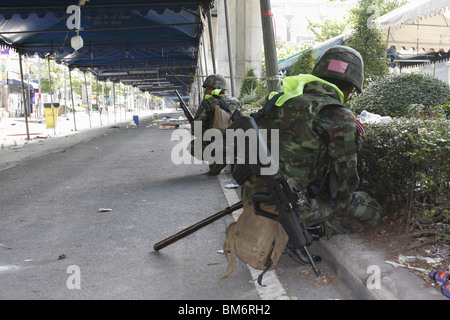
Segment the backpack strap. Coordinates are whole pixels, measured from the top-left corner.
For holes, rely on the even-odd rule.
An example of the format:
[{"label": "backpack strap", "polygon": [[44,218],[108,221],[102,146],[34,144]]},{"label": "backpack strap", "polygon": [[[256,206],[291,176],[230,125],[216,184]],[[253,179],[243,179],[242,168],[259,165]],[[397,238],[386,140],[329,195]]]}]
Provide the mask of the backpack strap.
[{"label": "backpack strap", "polygon": [[220,108],[229,113],[232,114],[232,113],[229,107],[222,98],[223,97],[217,96],[215,97],[218,99],[220,106]]},{"label": "backpack strap", "polygon": [[272,97],[272,99],[268,100],[264,106],[264,107],[259,110],[256,112],[251,114],[251,118],[252,116],[255,120],[257,122],[263,117],[267,115],[275,104],[278,99],[285,93],[282,92]]},{"label": "backpack strap", "polygon": [[262,284],[262,280],[265,273],[273,266],[273,262],[271,258],[273,252],[275,248],[275,239],[272,244],[272,247],[268,255],[267,259],[264,264],[265,268],[262,273],[258,276],[257,281],[257,283],[261,286],[265,287],[266,286]]}]

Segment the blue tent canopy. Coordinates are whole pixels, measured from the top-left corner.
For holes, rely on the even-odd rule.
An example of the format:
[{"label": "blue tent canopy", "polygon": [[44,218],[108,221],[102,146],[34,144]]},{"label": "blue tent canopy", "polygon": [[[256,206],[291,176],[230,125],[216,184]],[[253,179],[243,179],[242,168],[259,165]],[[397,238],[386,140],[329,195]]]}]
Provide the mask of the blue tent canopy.
[{"label": "blue tent canopy", "polygon": [[[343,45],[348,37],[350,33],[346,33],[339,35],[316,45],[311,48],[315,57],[321,57],[324,52],[330,48],[335,45]],[[290,69],[303,53],[305,51],[302,51],[292,56],[278,62],[278,66],[280,70],[286,71]]]},{"label": "blue tent canopy", "polygon": [[[185,1],[175,1],[135,0],[128,2],[124,0],[91,0],[87,2],[82,0],[34,1],[0,1],[0,45],[14,48],[23,54],[32,55],[37,54],[42,58],[49,56],[57,62],[67,64],[71,69],[76,68],[94,73],[101,80],[119,81],[160,96],[172,95],[175,88],[183,94],[187,94],[193,81],[197,66],[199,43],[203,29],[202,20],[203,16],[211,7],[213,0]],[[76,52],[71,46],[71,38],[77,34],[76,30],[68,29],[67,22],[72,12],[66,13],[68,6],[81,4],[81,28],[78,33],[83,39],[84,46]]]}]

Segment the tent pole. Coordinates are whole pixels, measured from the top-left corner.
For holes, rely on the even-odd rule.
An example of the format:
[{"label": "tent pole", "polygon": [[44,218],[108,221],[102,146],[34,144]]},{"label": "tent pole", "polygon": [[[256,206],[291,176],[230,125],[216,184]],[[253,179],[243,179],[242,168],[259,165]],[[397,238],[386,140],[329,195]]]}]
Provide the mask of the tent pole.
[{"label": "tent pole", "polygon": [[[200,53],[198,56],[199,65],[199,69],[198,69],[201,73],[199,74],[203,74],[204,73],[204,69],[203,64],[202,56]],[[202,83],[204,82],[203,77],[201,77],[200,80]]]},{"label": "tent pole", "polygon": [[232,56],[231,36],[230,33],[230,22],[228,6],[228,0],[224,0],[225,11],[226,25],[227,41],[228,49],[229,67],[230,71],[231,87],[231,91],[233,98],[235,95],[235,85],[234,70],[234,66]]},{"label": "tent pole", "polygon": [[116,89],[115,91],[116,86],[114,80],[112,84],[113,95],[113,99],[114,115],[114,122],[117,122],[116,115]]},{"label": "tent pole", "polygon": [[65,68],[64,73],[64,113],[67,118],[67,71]]},{"label": "tent pole", "polygon": [[208,10],[208,25],[210,41],[211,53],[213,68],[213,73],[216,74],[217,72],[215,57],[214,44],[213,38],[212,19],[211,10]]},{"label": "tent pole", "polygon": [[121,103],[120,97],[121,93],[121,83],[119,79],[118,86],[118,93],[119,109],[119,121],[121,121],[121,107],[120,103]]},{"label": "tent pole", "polygon": [[[105,100],[104,87],[105,83],[106,82],[102,81],[102,112],[105,108]],[[107,121],[109,125],[109,121],[108,110],[106,110],[107,120]]]},{"label": "tent pole", "polygon": [[386,43],[386,47],[388,50],[389,40],[391,28],[390,26],[388,29],[387,39]]},{"label": "tent pole", "polygon": [[39,100],[38,98],[39,104],[38,102],[36,116],[38,118],[42,118],[42,113],[41,115],[43,105],[42,102],[42,92],[41,73],[41,60],[42,59],[38,58],[38,74],[39,88],[38,86],[39,94]]},{"label": "tent pole", "polygon": [[128,90],[129,92],[129,87],[126,85],[124,85],[124,108],[125,120],[127,120],[127,114],[128,104],[129,96],[128,98],[129,93]]},{"label": "tent pole", "polygon": [[52,86],[51,79],[50,62],[50,57],[49,55],[47,60],[48,62],[49,84],[49,87],[51,104],[52,118],[52,122],[55,136],[56,134],[54,109],[53,103]]},{"label": "tent pole", "polygon": [[87,103],[87,108],[89,120],[90,126],[90,128],[92,128],[91,123],[91,116],[90,111],[89,98],[87,86],[86,73],[87,72],[83,72],[84,76],[85,83],[85,87]]},{"label": "tent pole", "polygon": [[199,101],[202,101],[203,97],[202,96],[202,85],[204,81],[203,77],[201,76],[203,73],[203,65],[201,55],[200,53],[199,58],[199,66],[197,69],[197,73],[199,76],[197,79],[198,93],[199,97]]},{"label": "tent pole", "polygon": [[100,126],[102,126],[102,110],[99,105],[99,100],[98,83],[98,75],[96,75],[96,100],[97,108],[99,112],[100,118]]},{"label": "tent pole", "polygon": [[19,60],[21,77],[22,85],[23,101],[24,109],[24,113],[26,126],[27,140],[30,140],[29,128],[28,119],[28,109],[26,97],[25,93],[25,89],[23,75],[22,57],[22,53],[19,52]]},{"label": "tent pole", "polygon": [[204,35],[202,34],[203,51],[203,55],[205,63],[205,67],[204,69],[206,73],[207,76],[209,72],[208,71],[208,66],[206,50],[206,43],[204,39]]},{"label": "tent pole", "polygon": [[69,72],[69,79],[71,92],[72,108],[73,113],[74,127],[74,131],[77,131],[76,122],[74,102],[73,91],[72,80],[71,75],[71,71],[69,67],[68,66]]}]

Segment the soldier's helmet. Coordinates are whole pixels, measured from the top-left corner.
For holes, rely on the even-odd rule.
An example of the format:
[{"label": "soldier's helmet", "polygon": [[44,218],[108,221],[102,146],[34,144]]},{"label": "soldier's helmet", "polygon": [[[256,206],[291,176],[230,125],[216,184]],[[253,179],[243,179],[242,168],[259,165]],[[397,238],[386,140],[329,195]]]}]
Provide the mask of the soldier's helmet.
[{"label": "soldier's helmet", "polygon": [[362,90],[364,79],[364,62],[358,51],[346,46],[338,45],[332,47],[325,52],[313,68],[312,75],[322,78],[329,78],[342,80],[350,83],[354,85],[359,93]]},{"label": "soldier's helmet", "polygon": [[214,75],[209,75],[205,80],[203,84],[203,88],[210,87],[214,88],[215,89],[219,89],[226,90],[227,88],[227,84],[225,79],[222,75],[216,74],[212,74]]}]

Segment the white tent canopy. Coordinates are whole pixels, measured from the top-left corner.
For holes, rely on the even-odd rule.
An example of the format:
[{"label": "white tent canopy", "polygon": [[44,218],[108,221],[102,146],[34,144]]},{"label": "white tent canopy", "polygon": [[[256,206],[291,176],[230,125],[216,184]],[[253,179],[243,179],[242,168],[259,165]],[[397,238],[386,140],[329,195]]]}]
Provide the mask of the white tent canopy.
[{"label": "white tent canopy", "polygon": [[415,0],[389,13],[378,18],[376,22],[384,34],[388,48],[393,46],[398,50],[402,48],[407,49],[413,48],[417,51],[421,50],[428,51],[436,51],[443,50],[447,52],[450,48],[450,0]]}]

